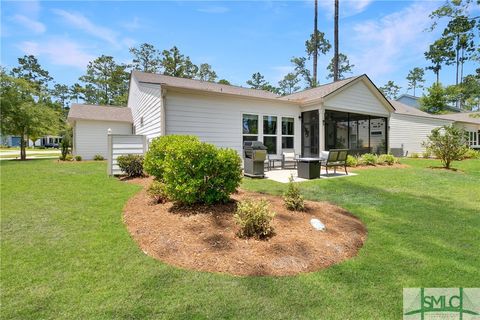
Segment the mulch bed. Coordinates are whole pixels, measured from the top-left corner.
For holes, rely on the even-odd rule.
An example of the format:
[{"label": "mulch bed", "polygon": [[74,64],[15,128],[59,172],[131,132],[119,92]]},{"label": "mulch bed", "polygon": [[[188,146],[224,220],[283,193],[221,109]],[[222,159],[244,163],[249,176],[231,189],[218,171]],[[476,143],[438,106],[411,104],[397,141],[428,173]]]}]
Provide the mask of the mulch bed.
[{"label": "mulch bed", "polygon": [[[316,271],[330,266],[355,256],[366,240],[367,230],[360,220],[341,208],[326,202],[318,202],[306,201],[307,210],[303,212],[292,212],[284,209],[282,197],[243,191],[234,194],[230,203],[212,206],[200,205],[189,207],[180,207],[170,203],[156,205],[144,190],[152,181],[149,177],[127,181],[145,186],[143,190],[130,199],[124,207],[124,222],[133,238],[146,254],[167,263],[178,267],[203,271],[225,273],[244,276],[249,275],[270,275],[281,276]],[[271,209],[277,213],[273,223],[275,234],[266,240],[242,239],[236,235],[238,229],[233,217],[236,206],[236,202],[247,198],[252,199],[266,198],[271,204]],[[316,231],[310,224],[311,218],[319,218],[326,226],[326,231]]]}]

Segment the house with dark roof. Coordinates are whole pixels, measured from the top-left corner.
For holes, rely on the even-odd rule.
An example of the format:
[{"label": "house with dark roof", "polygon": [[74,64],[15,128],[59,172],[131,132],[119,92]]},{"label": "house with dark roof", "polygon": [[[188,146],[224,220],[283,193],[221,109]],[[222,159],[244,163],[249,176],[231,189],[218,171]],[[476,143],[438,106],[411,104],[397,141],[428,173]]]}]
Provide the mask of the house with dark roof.
[{"label": "house with dark roof", "polygon": [[[421,143],[432,128],[453,122],[453,120],[436,118],[412,107],[386,99],[367,75],[356,76],[284,96],[265,91],[190,79],[133,71],[130,80],[127,108],[73,105],[68,117],[74,128],[74,152],[89,160],[94,154],[107,154],[107,132],[114,133],[144,135],[148,143],[157,136],[176,134],[196,135],[203,141],[242,152],[243,143],[247,141],[261,141],[267,148],[268,153],[280,155],[284,152],[293,152],[304,157],[319,157],[322,150],[346,148],[352,153],[386,153],[391,149],[398,150],[402,155],[408,152],[421,152]],[[416,122],[420,122],[417,131],[411,129]],[[411,135],[404,132],[416,132]]]}]

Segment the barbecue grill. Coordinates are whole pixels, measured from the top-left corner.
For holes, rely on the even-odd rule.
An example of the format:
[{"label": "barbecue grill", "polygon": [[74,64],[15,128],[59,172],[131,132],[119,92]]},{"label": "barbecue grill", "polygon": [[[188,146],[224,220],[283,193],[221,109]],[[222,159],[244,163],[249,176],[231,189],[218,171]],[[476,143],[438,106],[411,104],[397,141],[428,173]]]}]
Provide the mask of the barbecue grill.
[{"label": "barbecue grill", "polygon": [[264,163],[266,159],[267,152],[267,148],[261,142],[257,141],[245,141],[243,146],[244,166],[244,175],[251,177],[264,178]]}]

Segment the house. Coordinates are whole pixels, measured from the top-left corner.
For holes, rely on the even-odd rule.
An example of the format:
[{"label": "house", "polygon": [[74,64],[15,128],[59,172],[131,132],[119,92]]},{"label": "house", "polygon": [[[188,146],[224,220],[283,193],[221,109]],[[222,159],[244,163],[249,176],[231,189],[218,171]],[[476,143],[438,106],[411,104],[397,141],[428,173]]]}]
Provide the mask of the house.
[{"label": "house", "polygon": [[[198,136],[201,140],[221,147],[234,149],[241,154],[244,141],[259,140],[267,146],[269,154],[280,154],[284,151],[294,152],[305,157],[318,157],[321,151],[336,148],[348,148],[353,153],[385,153],[392,148],[401,149],[403,154],[411,150],[420,150],[421,143],[432,128],[454,122],[454,120],[436,118],[411,107],[386,99],[367,75],[353,77],[284,96],[265,91],[156,74],[133,71],[130,78],[128,108],[73,105],[67,118],[74,128],[74,153],[90,160],[94,154],[107,154],[107,132],[144,135],[148,143],[155,137],[172,134],[186,134]],[[411,129],[407,122],[418,123],[420,135],[406,135]],[[398,113],[396,107],[400,106]]]},{"label": "house", "polygon": [[[395,100],[399,102],[415,108],[420,109],[420,105],[419,101],[420,97],[415,96],[407,94],[402,94]],[[452,105],[447,105],[446,110],[449,112],[462,112],[462,110],[456,106]]]},{"label": "house", "polygon": [[133,121],[130,109],[123,107],[72,104],[68,116],[68,121],[71,125],[73,129],[73,155],[80,155],[85,159],[93,159],[95,155],[100,155],[107,159],[108,143],[107,134],[132,134],[132,125]]},{"label": "house", "polygon": [[[63,137],[58,136],[46,135],[33,142],[30,138],[28,141],[28,147],[41,147],[54,148],[58,148],[59,145]],[[21,141],[20,142],[21,137],[19,136],[7,135],[3,135],[5,136],[0,135],[0,145],[8,147],[20,147]]]}]

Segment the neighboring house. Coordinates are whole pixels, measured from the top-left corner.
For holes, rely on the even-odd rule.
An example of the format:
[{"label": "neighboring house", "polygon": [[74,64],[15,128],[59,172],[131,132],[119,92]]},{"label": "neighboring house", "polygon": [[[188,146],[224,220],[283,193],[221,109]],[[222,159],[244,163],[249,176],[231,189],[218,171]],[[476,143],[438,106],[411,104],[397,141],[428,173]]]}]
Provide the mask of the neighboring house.
[{"label": "neighboring house", "polygon": [[321,151],[337,148],[349,148],[353,154],[370,153],[386,153],[392,147],[403,155],[407,152],[422,152],[421,144],[433,128],[455,122],[448,119],[441,119],[395,101],[388,101],[366,75],[357,76],[285,96],[280,96],[270,92],[208,82],[133,71],[130,80],[128,108],[73,105],[67,118],[74,128],[74,152],[88,160],[96,154],[107,155],[107,132],[109,128],[114,133],[145,135],[148,143],[155,137],[172,134],[183,134],[196,135],[202,140],[221,147],[234,149],[241,154],[244,141],[259,140],[267,146],[269,154],[280,154],[284,151],[294,152],[305,157],[318,157]]},{"label": "neighboring house", "polygon": [[115,134],[132,134],[132,124],[133,122],[130,109],[123,107],[72,104],[68,116],[68,120],[73,128],[73,154],[80,155],[87,160],[92,159],[96,155],[100,155],[107,159],[108,144],[108,140],[107,136],[108,132]]},{"label": "neighboring house", "polygon": [[[34,142],[32,140],[28,140],[28,146],[31,147],[35,146],[36,147],[49,147],[53,148],[53,147],[57,148],[62,139],[60,136],[55,136],[47,135],[39,139]],[[6,135],[4,136],[0,136],[0,145],[10,147],[20,147],[20,143],[21,137],[19,136]]]},{"label": "neighboring house", "polygon": [[439,115],[436,117],[453,121],[455,125],[463,129],[467,132],[468,143],[471,148],[480,149],[480,111],[475,112],[468,112],[456,113]]},{"label": "neighboring house", "polygon": [[[406,94],[402,94],[395,100],[397,101],[407,105],[415,108],[420,109],[420,105],[419,101],[420,97],[417,97],[412,95]],[[447,106],[446,110],[450,112],[462,112],[462,110],[452,105],[447,105]]]}]

